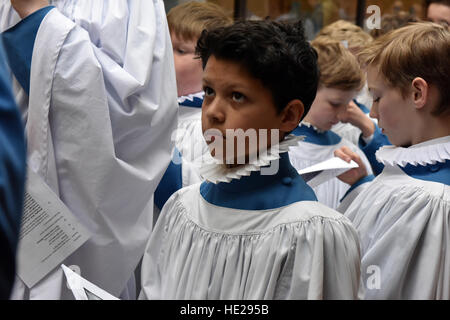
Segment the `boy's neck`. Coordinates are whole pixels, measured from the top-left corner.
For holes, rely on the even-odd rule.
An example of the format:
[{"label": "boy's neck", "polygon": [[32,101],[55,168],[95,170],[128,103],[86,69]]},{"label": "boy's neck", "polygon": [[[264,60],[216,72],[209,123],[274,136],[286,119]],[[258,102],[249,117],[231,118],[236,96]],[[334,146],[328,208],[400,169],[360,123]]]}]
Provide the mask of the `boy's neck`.
[{"label": "boy's neck", "polygon": [[428,141],[448,136],[450,135],[450,116],[442,117],[431,116],[417,125],[416,124],[412,140],[412,145],[414,145]]}]

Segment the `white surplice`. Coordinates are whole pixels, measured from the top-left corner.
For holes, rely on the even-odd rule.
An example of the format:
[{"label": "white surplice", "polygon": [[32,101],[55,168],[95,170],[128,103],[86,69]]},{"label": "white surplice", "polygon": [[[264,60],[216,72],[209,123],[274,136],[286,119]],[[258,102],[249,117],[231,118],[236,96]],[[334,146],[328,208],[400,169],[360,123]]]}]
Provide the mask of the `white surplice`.
[{"label": "white surplice", "polygon": [[344,213],[353,223],[361,238],[362,262],[362,273],[366,299],[450,299],[450,180],[447,170],[448,181],[441,182],[426,180],[426,177],[419,179],[409,175],[401,169],[408,165],[413,169],[418,166],[429,166],[430,174],[439,174],[439,164],[450,160],[450,136],[415,145],[409,148],[383,147],[377,153],[377,159],[385,165],[384,171],[372,182],[361,186],[352,192],[360,192]]},{"label": "white surplice", "polygon": [[[153,193],[170,161],[173,145],[171,135],[177,124],[177,108],[176,85],[172,50],[163,2],[159,0],[99,1],[58,0],[51,3],[57,7],[47,14],[41,24],[35,41],[32,62],[29,100],[24,95],[23,90],[16,86],[16,95],[21,103],[21,108],[26,118],[26,131],[28,142],[28,162],[32,169],[40,175],[80,221],[93,234],[92,238],[63,263],[69,266],[78,265],[83,277],[116,296],[122,292],[141,258],[152,227]],[[14,298],[47,299],[73,298],[66,285],[61,269],[56,269],[30,290],[20,280],[16,282]],[[4,31],[19,20],[8,0],[1,0],[0,5],[0,30]]]},{"label": "white surplice", "polygon": [[[342,137],[341,140],[335,144],[327,145],[322,145],[305,141],[299,141],[297,146],[290,149],[289,152],[292,165],[298,170],[304,169],[334,157],[334,151],[344,146],[349,148],[360,156],[369,174],[372,174],[372,170],[370,164],[365,155],[356,145]],[[319,202],[324,204],[334,209],[337,209],[341,200],[350,188],[350,186],[335,177],[313,188]]]},{"label": "white surplice", "polygon": [[289,196],[301,197],[308,192],[315,200],[314,193],[298,175],[286,156],[275,177],[260,174],[258,165],[246,165],[228,170],[223,166],[211,166],[203,171],[206,182],[184,188],[175,193],[165,204],[148,245],[143,259],[141,280],[142,288],[140,299],[354,299],[358,298],[360,279],[360,262],[358,237],[348,218],[312,199],[286,201]]}]

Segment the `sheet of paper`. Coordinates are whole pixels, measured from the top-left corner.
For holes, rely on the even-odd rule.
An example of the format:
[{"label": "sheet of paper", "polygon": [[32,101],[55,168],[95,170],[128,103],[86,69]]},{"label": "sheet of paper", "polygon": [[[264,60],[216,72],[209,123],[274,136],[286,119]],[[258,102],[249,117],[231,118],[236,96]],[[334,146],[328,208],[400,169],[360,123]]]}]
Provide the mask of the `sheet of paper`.
[{"label": "sheet of paper", "polygon": [[65,265],[61,265],[67,280],[68,286],[72,291],[76,300],[121,300],[116,297],[112,295],[83,278]]},{"label": "sheet of paper", "polygon": [[331,179],[340,175],[353,168],[358,167],[358,164],[352,160],[349,164],[347,162],[337,157],[332,158],[307,168],[297,171],[307,183],[311,187],[313,188]]},{"label": "sheet of paper", "polygon": [[63,261],[83,244],[87,241],[90,236],[89,232],[81,225],[70,211],[58,197],[44,182],[36,173],[29,169],[25,196],[23,213],[18,252],[18,269],[17,274],[30,289],[56,267],[60,266]]}]

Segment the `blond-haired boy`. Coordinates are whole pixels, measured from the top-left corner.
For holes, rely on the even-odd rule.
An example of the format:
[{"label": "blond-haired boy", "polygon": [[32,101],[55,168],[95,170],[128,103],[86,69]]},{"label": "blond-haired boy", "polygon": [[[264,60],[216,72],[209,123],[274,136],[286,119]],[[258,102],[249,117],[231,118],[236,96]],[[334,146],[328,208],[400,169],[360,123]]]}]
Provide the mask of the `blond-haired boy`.
[{"label": "blond-haired boy", "polygon": [[[318,92],[311,108],[301,124],[293,133],[299,136],[306,136],[305,140],[299,143],[297,147],[291,149],[290,153],[293,166],[298,170],[303,169],[333,157],[335,150],[343,146],[347,146],[359,154],[366,164],[370,166],[362,151],[350,141],[331,131],[332,127],[339,122],[339,114],[345,111],[349,103],[365,82],[365,78],[356,59],[340,42],[332,40],[326,37],[319,37],[312,42],[313,48],[317,51],[320,76]],[[319,201],[333,208],[337,208],[341,200],[350,187],[336,178],[334,178],[322,184],[313,188]]]},{"label": "blond-haired boy", "polygon": [[[386,166],[383,171],[373,182],[359,186],[366,178],[363,170],[354,170],[340,177],[355,188],[343,202],[341,209],[352,220],[360,235],[362,247],[362,273],[366,290],[366,299],[450,299],[450,293],[450,189],[450,81],[450,32],[448,28],[432,23],[421,22],[404,27],[382,36],[361,53],[361,59],[368,67],[368,84],[375,101],[371,113],[394,146],[383,147],[377,153],[377,159]],[[353,159],[358,162],[358,157],[344,149],[335,153],[347,161]]]}]

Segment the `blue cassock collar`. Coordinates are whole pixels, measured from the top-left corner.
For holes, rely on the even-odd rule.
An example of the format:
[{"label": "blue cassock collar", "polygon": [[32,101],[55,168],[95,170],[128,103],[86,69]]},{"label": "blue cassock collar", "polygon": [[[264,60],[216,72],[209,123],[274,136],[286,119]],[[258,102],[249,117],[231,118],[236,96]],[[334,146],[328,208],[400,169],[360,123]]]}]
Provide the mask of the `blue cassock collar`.
[{"label": "blue cassock collar", "polygon": [[180,106],[196,108],[201,108],[203,103],[203,99],[196,97],[194,97],[192,101],[188,99],[185,99],[183,102],[179,103]]},{"label": "blue cassock collar", "polygon": [[450,160],[446,160],[445,162],[438,162],[433,165],[427,165],[423,166],[419,165],[416,166],[409,164],[404,167],[399,167],[409,176],[421,180],[442,183],[446,185],[450,185]]},{"label": "blue cassock collar", "polygon": [[222,183],[214,184],[210,182],[203,182],[200,189],[201,196],[208,202],[214,205],[231,209],[250,210],[268,210],[283,207],[299,201],[317,201],[314,191],[311,189],[292,166],[289,159],[288,153],[282,153],[277,174],[273,175],[261,175],[261,171],[252,172],[251,176],[246,176],[233,180],[229,183]]},{"label": "blue cassock collar", "polygon": [[304,141],[305,142],[324,146],[335,145],[341,142],[342,138],[334,132],[330,130],[323,132],[318,132],[313,126],[309,126],[301,124],[291,133],[297,136],[304,136],[306,137]]}]

